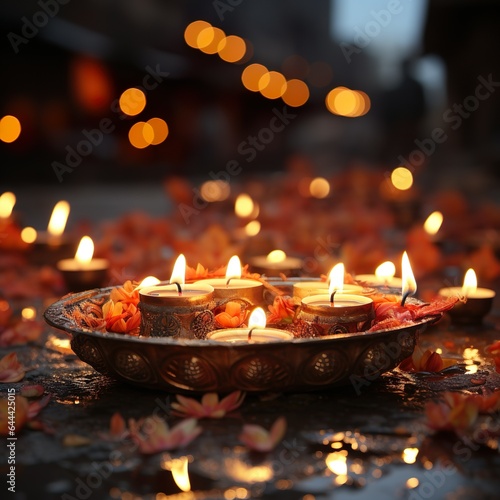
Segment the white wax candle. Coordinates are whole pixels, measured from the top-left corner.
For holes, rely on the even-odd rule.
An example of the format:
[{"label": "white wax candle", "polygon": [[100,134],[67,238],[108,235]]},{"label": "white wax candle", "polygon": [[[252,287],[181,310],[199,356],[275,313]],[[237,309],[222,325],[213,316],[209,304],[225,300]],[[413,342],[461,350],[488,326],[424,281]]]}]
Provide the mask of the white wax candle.
[{"label": "white wax candle", "polygon": [[327,308],[335,307],[336,308],[345,308],[347,309],[364,305],[374,302],[370,298],[362,295],[356,295],[336,293],[334,296],[333,306],[330,300],[330,295],[326,294],[308,296],[302,299],[302,304],[315,307],[317,306]]},{"label": "white wax candle", "polygon": [[[328,293],[329,288],[329,284],[325,282],[319,281],[306,281],[304,282],[294,283],[293,288],[293,297],[303,298],[312,295],[316,295]],[[359,294],[363,293],[363,287],[359,285],[349,284],[343,284],[343,291],[338,293]]]},{"label": "white wax candle", "polygon": [[184,297],[202,296],[213,292],[214,290],[212,286],[205,284],[185,284],[181,285],[181,290],[180,294],[176,284],[169,284],[167,285],[160,285],[141,288],[139,292],[141,296],[146,296],[164,299],[167,300],[170,298],[181,299]]},{"label": "white wax candle", "polygon": [[195,282],[194,285],[200,284],[209,285],[215,289],[234,290],[249,288],[260,288],[264,285],[260,282],[255,280],[239,278],[232,278],[227,284],[228,280],[225,278],[207,278],[209,279],[200,280]]},{"label": "white wax candle", "polygon": [[267,259],[267,256],[255,256],[250,261],[251,265],[264,269],[268,269],[277,271],[284,270],[301,270],[303,263],[300,258],[292,257],[287,257],[280,261],[274,262]]},{"label": "white wax candle", "polygon": [[400,288],[401,290],[402,284],[402,279],[398,277],[380,277],[374,274],[362,274],[355,276],[356,281],[363,282],[370,286],[385,286],[393,288]]},{"label": "white wax candle", "polygon": [[[216,330],[207,334],[207,339],[230,343],[261,343],[292,340],[294,338],[291,333],[278,329],[257,327],[252,329],[246,328],[240,328]],[[250,330],[252,332],[249,341],[248,337]]]},{"label": "white wax candle", "polygon": [[[475,290],[468,290],[467,295],[467,300],[472,299],[486,299],[495,297],[495,291],[485,288],[478,288]],[[447,287],[439,290],[439,295],[446,297],[453,297],[455,296],[464,297],[463,287]]]},{"label": "white wax candle", "polygon": [[97,258],[91,260],[87,262],[74,259],[64,259],[60,260],[57,264],[57,268],[61,271],[94,271],[106,269],[109,267],[109,260],[101,258]]}]

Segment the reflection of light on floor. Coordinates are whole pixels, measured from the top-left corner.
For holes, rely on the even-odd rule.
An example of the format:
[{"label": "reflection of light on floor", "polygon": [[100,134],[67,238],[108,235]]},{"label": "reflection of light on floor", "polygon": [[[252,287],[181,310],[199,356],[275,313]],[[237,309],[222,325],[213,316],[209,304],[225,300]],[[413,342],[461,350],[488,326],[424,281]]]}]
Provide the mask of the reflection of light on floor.
[{"label": "reflection of light on floor", "polygon": [[416,462],[417,455],[419,450],[417,449],[419,448],[407,448],[403,450],[402,457],[403,461],[408,464],[412,464]]},{"label": "reflection of light on floor", "polygon": [[463,352],[464,363],[466,364],[466,372],[472,374],[477,373],[478,369],[478,363],[482,362],[482,358],[479,354],[479,350],[475,348],[465,348]]},{"label": "reflection of light on floor", "polygon": [[233,479],[247,483],[264,482],[273,478],[273,471],[271,466],[267,464],[264,464],[256,466],[251,466],[240,460],[227,458],[224,462],[226,471]]},{"label": "reflection of light on floor", "polygon": [[225,491],[224,494],[224,499],[227,500],[244,499],[248,498],[248,494],[249,494],[248,490],[242,487],[237,487],[239,488],[231,488]]},{"label": "reflection of light on floor", "polygon": [[53,336],[47,340],[46,346],[51,349],[55,350],[63,354],[74,354],[70,346],[70,339],[66,338],[63,339]]},{"label": "reflection of light on floor", "polygon": [[188,471],[188,458],[184,456],[177,459],[172,460],[171,470],[173,478],[176,484],[180,490],[186,492],[191,490],[191,488]]},{"label": "reflection of light on floor", "polygon": [[328,454],[325,460],[327,466],[332,472],[338,476],[347,476],[347,451],[344,450],[339,452],[335,452]]}]

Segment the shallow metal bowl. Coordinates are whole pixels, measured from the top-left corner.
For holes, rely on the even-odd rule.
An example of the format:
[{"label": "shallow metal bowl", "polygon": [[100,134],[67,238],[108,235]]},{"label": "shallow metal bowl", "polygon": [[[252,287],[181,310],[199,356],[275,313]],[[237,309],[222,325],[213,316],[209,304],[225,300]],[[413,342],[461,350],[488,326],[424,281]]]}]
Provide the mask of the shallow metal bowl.
[{"label": "shallow metal bowl", "polygon": [[412,354],[419,334],[441,316],[433,316],[406,327],[379,331],[331,335],[326,337],[248,344],[226,344],[211,340],[141,337],[112,333],[105,333],[83,328],[71,317],[75,309],[82,310],[90,304],[101,304],[108,298],[112,287],[66,295],[48,307],[44,314],[48,324],[71,335],[71,347],[78,357],[101,373],[135,385],[179,393],[226,392],[237,390],[252,392],[266,391],[282,392],[319,390],[352,384],[355,388],[371,382]]}]

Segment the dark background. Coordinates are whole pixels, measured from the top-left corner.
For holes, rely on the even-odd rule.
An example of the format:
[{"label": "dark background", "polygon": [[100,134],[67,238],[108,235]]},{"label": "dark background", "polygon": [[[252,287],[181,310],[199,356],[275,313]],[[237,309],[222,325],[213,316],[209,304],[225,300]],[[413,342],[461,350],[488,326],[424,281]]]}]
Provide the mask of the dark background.
[{"label": "dark background", "polygon": [[[352,38],[382,9],[387,9],[391,2],[374,1],[356,2],[360,17],[357,21],[345,15],[346,0],[293,1],[223,0],[219,2],[142,0],[90,0],[83,2],[72,0],[63,5],[53,0],[2,2],[0,9],[2,38],[1,51],[0,115],[13,114],[21,118],[22,136],[13,144],[0,144],[2,190],[33,184],[57,187],[59,183],[51,165],[66,158],[65,146],[76,146],[84,137],[81,131],[96,128],[102,118],[109,117],[115,128],[64,181],[65,187],[93,183],[159,181],[177,174],[202,179],[224,168],[228,161],[242,159],[237,146],[269,124],[274,109],[284,105],[243,88],[240,74],[247,63],[258,62],[273,70],[282,71],[288,57],[298,54],[309,63],[308,84],[312,95],[306,105],[293,109],[298,118],[273,140],[245,170],[244,175],[290,169],[297,156],[308,158],[318,174],[332,174],[357,164],[390,171],[416,148],[415,140],[426,140],[436,127],[448,128],[448,139],[415,167],[425,179],[466,189],[484,190],[496,197],[500,154],[500,88],[494,92],[453,131],[443,120],[444,113],[474,93],[480,75],[500,82],[496,50],[500,45],[498,4],[493,1],[396,1],[401,10],[347,62],[341,43],[353,43]],[[251,42],[252,51],[244,64],[230,64],[187,46],[183,36],[186,25],[199,18]],[[141,85],[147,67],[159,67],[170,74],[157,88],[147,93],[147,107],[139,116],[122,120],[110,105],[127,87]],[[326,110],[325,95],[338,84],[366,92],[372,100],[369,114],[358,118],[337,117]],[[163,117],[171,128],[168,139],[160,145],[138,150],[129,145],[127,134],[131,124],[155,116]],[[43,2],[58,11],[25,42],[13,48],[12,33],[22,36],[24,25],[42,12]],[[91,103],[82,103],[77,86],[83,81],[90,85],[94,77],[100,83]],[[326,70],[315,74],[313,63],[321,62]]]}]

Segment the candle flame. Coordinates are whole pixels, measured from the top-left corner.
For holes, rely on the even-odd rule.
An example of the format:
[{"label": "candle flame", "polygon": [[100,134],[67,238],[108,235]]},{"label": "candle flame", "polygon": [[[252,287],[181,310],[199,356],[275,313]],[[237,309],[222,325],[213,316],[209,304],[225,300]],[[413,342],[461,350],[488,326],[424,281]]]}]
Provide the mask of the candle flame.
[{"label": "candle flame", "polygon": [[60,236],[64,231],[66,225],[70,210],[70,206],[68,202],[62,200],[55,205],[50,218],[48,225],[48,231],[50,235],[55,236]]},{"label": "candle flame", "polygon": [[403,297],[414,295],[417,289],[417,286],[409,260],[406,250],[402,257],[402,293]]},{"label": "candle flame", "polygon": [[468,269],[465,275],[463,284],[462,291],[465,297],[468,297],[471,293],[476,291],[477,289],[477,277],[475,271],[471,268],[469,269]]},{"label": "candle flame", "polygon": [[443,220],[443,216],[441,212],[435,211],[429,215],[425,222],[423,227],[427,234],[431,235],[435,235],[439,230],[442,224]]},{"label": "candle flame", "polygon": [[266,325],[267,320],[265,311],[260,307],[258,307],[254,309],[250,315],[248,322],[248,326],[249,328],[253,328],[257,327],[264,328]]},{"label": "candle flame", "polygon": [[377,267],[375,271],[375,276],[376,274],[377,278],[382,279],[387,281],[394,277],[396,270],[394,263],[390,261],[386,261],[381,264]]},{"label": "candle flame", "polygon": [[171,470],[174,481],[181,491],[185,492],[189,492],[191,489],[190,481],[188,471],[188,457],[184,456],[179,458],[172,461]]},{"label": "candle flame", "polygon": [[344,280],[345,269],[343,263],[337,263],[332,269],[329,274],[329,279],[328,277],[329,285],[329,296],[335,292],[342,292],[343,288]]},{"label": "candle flame", "polygon": [[92,259],[94,251],[94,244],[92,240],[89,236],[83,236],[81,239],[75,255],[75,260],[81,264],[89,263]]},{"label": "candle flame", "polygon": [[186,264],[186,260],[184,255],[180,254],[177,259],[174,265],[170,280],[171,284],[177,283],[182,286],[185,282]]},{"label": "candle flame", "polygon": [[142,280],[135,288],[134,290],[138,290],[142,288],[156,285],[161,282],[160,281],[159,279],[153,276],[148,276]]},{"label": "candle flame", "polygon": [[284,251],[280,250],[272,250],[266,257],[266,261],[272,263],[284,262],[287,257],[286,253]]},{"label": "candle flame", "polygon": [[228,263],[226,272],[225,276],[226,280],[229,280],[235,278],[241,278],[241,264],[240,260],[238,256],[234,255],[235,256],[232,256]]},{"label": "candle flame", "polygon": [[0,218],[9,218],[16,202],[16,196],[11,192],[4,192],[0,197]]}]

